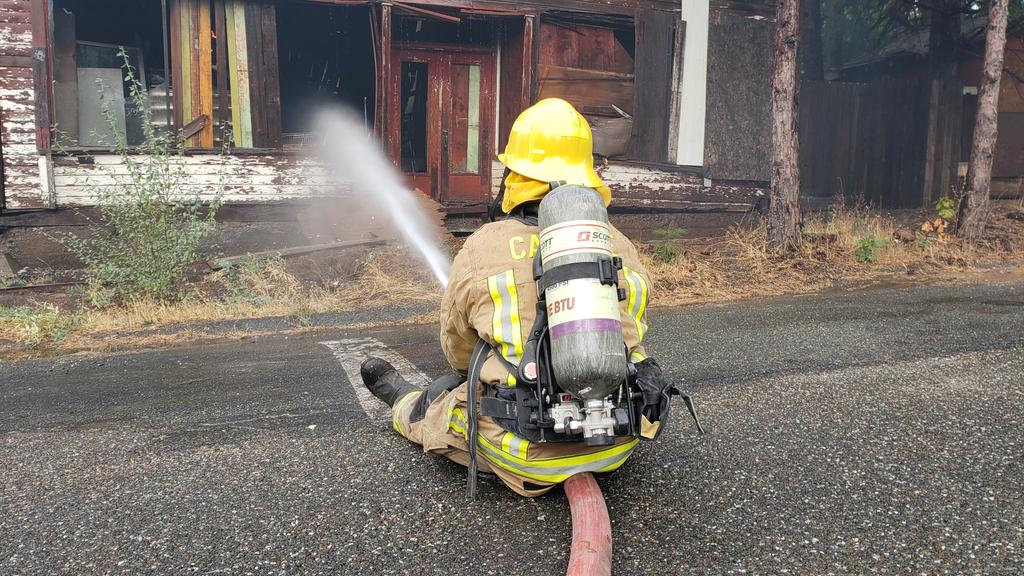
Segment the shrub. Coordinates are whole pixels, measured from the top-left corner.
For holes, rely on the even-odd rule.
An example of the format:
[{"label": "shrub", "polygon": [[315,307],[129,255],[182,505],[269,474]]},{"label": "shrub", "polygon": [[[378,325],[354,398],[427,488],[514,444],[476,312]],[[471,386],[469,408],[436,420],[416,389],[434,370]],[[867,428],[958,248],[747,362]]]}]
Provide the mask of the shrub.
[{"label": "shrub", "polygon": [[59,342],[67,338],[80,323],[81,319],[78,315],[62,313],[57,307],[51,304],[38,304],[34,306],[7,307],[0,304],[0,336],[9,336],[14,340],[36,345],[46,342]]},{"label": "shrub", "polygon": [[126,76],[135,110],[142,114],[144,142],[135,154],[128,148],[124,134],[118,131],[116,117],[109,102],[103,102],[105,118],[115,139],[114,148],[127,174],[114,176],[115,186],[99,188],[98,199],[99,221],[89,224],[90,234],[82,236],[66,235],[55,238],[84,263],[90,297],[94,304],[104,305],[112,301],[145,298],[167,300],[177,297],[191,265],[200,259],[198,250],[200,243],[215,228],[215,216],[219,207],[220,192],[204,211],[197,191],[186,188],[187,174],[174,135],[158,133],[154,127],[143,86],[137,81],[126,54],[122,51]]},{"label": "shrub", "polygon": [[679,257],[680,252],[676,245],[670,242],[664,241],[655,242],[651,256],[656,262],[668,264],[674,261]]},{"label": "shrub", "polygon": [[934,207],[938,216],[943,219],[949,221],[953,220],[956,215],[957,201],[948,196],[941,196],[936,202]]},{"label": "shrub", "polygon": [[879,252],[890,243],[886,240],[878,238],[871,233],[862,237],[857,241],[854,254],[859,263],[875,263]]}]

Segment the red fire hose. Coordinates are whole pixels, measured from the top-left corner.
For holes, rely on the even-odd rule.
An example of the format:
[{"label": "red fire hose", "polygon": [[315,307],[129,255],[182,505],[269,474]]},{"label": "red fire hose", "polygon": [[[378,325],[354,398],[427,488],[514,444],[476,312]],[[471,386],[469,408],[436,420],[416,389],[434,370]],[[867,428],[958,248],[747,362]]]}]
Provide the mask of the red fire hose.
[{"label": "red fire hose", "polygon": [[612,546],[610,520],[600,488],[592,474],[582,473],[570,477],[563,485],[570,504],[573,529],[572,542],[567,576],[611,576]]}]

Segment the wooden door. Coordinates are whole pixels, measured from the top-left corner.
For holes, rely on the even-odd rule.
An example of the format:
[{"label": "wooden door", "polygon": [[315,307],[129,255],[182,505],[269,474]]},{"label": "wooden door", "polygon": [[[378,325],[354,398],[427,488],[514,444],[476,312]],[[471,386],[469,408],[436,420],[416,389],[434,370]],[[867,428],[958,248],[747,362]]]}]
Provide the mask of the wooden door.
[{"label": "wooden door", "polygon": [[477,50],[462,50],[450,47],[441,48],[401,48],[393,52],[392,78],[390,82],[391,144],[389,151],[393,160],[405,174],[409,185],[440,202],[459,204],[486,204],[490,193],[495,98],[494,53]]},{"label": "wooden door", "polygon": [[444,202],[470,204],[481,202],[486,203],[490,193],[491,177],[491,161],[493,154],[493,133],[495,108],[494,93],[494,55],[487,53],[456,53],[449,55],[446,106],[442,132],[442,165],[447,167],[442,188]]},{"label": "wooden door", "polygon": [[438,172],[440,152],[441,93],[444,63],[442,54],[417,50],[397,50],[393,52],[392,75],[390,84],[391,138],[391,158],[405,175],[410,186],[438,200],[440,179]]}]

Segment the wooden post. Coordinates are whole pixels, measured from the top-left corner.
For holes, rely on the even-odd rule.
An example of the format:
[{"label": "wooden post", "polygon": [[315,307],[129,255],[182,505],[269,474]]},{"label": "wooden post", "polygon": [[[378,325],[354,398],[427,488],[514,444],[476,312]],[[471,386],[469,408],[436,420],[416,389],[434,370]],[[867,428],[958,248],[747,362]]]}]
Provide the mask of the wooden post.
[{"label": "wooden post", "polygon": [[990,208],[990,189],[993,160],[998,131],[998,105],[1001,75],[1003,70],[1008,14],[1008,0],[991,0],[986,36],[984,65],[982,81],[980,86],[974,132],[968,172],[966,196],[963,203],[963,217],[960,221],[959,233],[969,240],[978,240],[984,231]]},{"label": "wooden post", "polygon": [[234,146],[241,148],[253,148],[253,134],[250,95],[249,61],[247,48],[248,44],[245,21],[245,10],[239,0],[225,0],[225,13],[227,40],[227,63],[231,93],[232,135]]},{"label": "wooden post", "polygon": [[800,55],[802,74],[804,78],[819,81],[824,80],[824,62],[822,42],[822,14],[821,5],[824,0],[801,0],[802,6],[801,23],[802,33],[801,38]]},{"label": "wooden post", "polygon": [[[391,99],[388,94],[391,81],[392,52],[391,48],[392,40],[392,5],[388,3],[381,3],[380,35],[378,40],[380,44],[380,66],[378,82],[379,89],[378,132],[381,138],[381,142],[384,150],[389,152],[392,148],[390,122],[391,111],[389,106]],[[399,162],[399,158],[392,158],[395,163]]]},{"label": "wooden post", "polygon": [[529,107],[533,102],[535,91],[533,80],[534,76],[533,71],[534,66],[535,34],[535,26],[536,16],[527,14],[524,18],[524,25],[522,55],[522,90],[521,95],[522,109]]},{"label": "wooden post", "polygon": [[212,80],[213,76],[212,65],[212,44],[210,0],[199,0],[197,8],[197,22],[196,29],[198,36],[197,40],[198,86],[198,108],[196,118],[204,115],[211,119],[199,133],[199,145],[203,148],[212,148],[214,140],[213,131],[213,101]]},{"label": "wooden post", "polygon": [[227,45],[229,41],[229,36],[227,32],[226,9],[226,0],[214,0],[214,12],[215,16],[217,45],[216,51],[217,81],[218,96],[217,100],[219,112],[216,116],[215,129],[219,131],[222,139],[226,141],[226,146],[231,144],[232,134],[226,128],[229,124],[230,118],[229,113],[230,107],[229,76],[229,68],[227,53]]},{"label": "wooden post", "polygon": [[171,0],[168,18],[169,22],[169,44],[171,52],[176,56],[171,59],[171,64],[169,89],[171,96],[172,124],[175,129],[180,129],[184,124],[183,102],[184,103],[182,87],[185,81],[183,77],[185,73],[184,63],[181,57],[183,53],[181,45],[182,33],[182,20],[183,0]]},{"label": "wooden post", "polygon": [[51,122],[52,84],[50,80],[52,76],[51,62],[48,56],[50,52],[50,29],[49,2],[42,0],[31,0],[31,14],[32,56],[34,104],[36,116],[36,149],[41,154],[47,154],[50,150],[50,128]]},{"label": "wooden post", "polygon": [[772,82],[772,158],[770,203],[768,219],[770,245],[781,252],[796,249],[801,243],[801,216],[799,203],[800,185],[798,126],[798,78],[799,0],[780,0],[777,7],[774,62]]}]

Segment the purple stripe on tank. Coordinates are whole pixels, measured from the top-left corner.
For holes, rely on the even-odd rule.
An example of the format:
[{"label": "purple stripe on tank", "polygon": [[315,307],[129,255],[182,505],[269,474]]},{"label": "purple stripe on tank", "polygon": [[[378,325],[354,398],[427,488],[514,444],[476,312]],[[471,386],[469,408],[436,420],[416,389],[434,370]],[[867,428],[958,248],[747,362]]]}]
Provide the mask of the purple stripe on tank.
[{"label": "purple stripe on tank", "polygon": [[551,327],[550,334],[552,338],[558,338],[565,335],[583,332],[621,332],[621,324],[618,320],[597,318],[599,319],[585,319],[568,321]]}]

